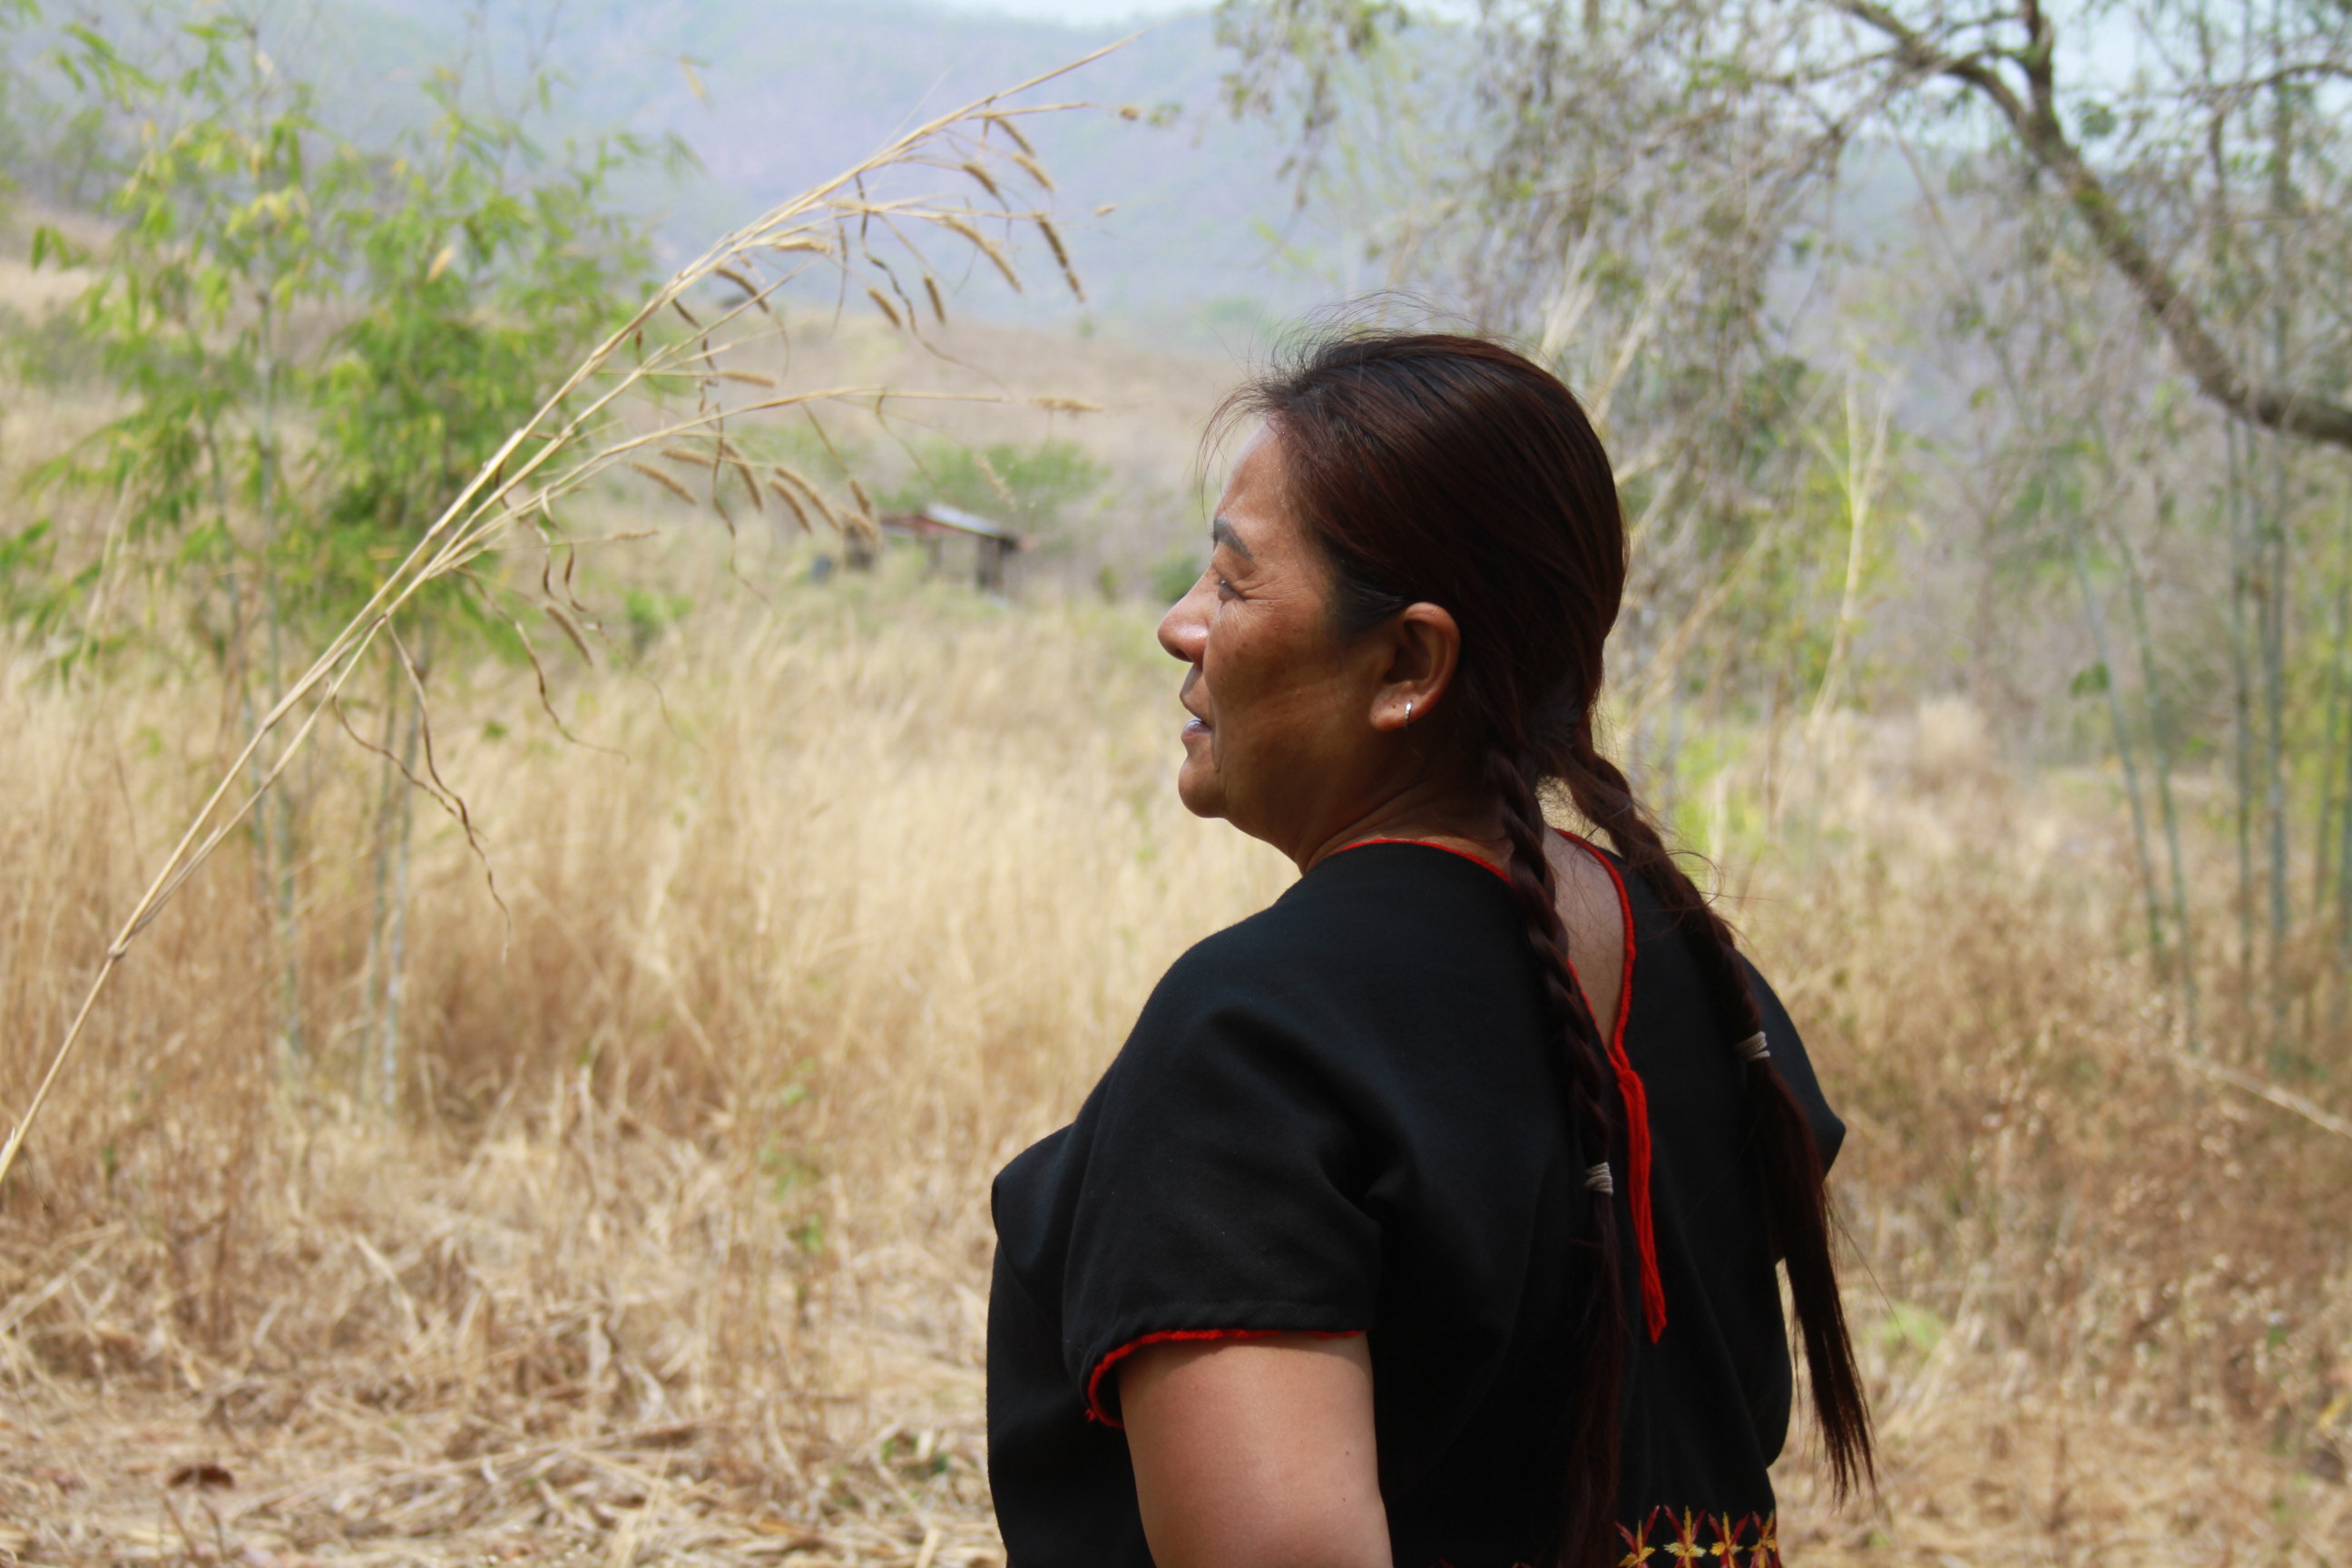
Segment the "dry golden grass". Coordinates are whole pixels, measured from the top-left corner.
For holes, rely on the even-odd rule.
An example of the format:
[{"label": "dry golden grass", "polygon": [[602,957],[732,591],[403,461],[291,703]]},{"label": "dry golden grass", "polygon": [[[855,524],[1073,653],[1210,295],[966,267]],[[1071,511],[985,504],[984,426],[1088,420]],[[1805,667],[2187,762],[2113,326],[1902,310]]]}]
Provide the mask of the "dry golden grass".
[{"label": "dry golden grass", "polygon": [[[877,546],[882,521],[855,468],[818,479],[744,450],[745,422],[762,415],[803,417],[835,461],[841,458],[820,414],[861,411],[881,423],[887,405],[965,404],[974,396],[885,386],[807,386],[744,366],[747,358],[792,359],[792,329],[770,300],[814,275],[847,286],[870,278],[866,292],[894,328],[919,335],[919,316],[899,269],[907,269],[944,324],[934,249],[984,258],[1018,290],[1013,237],[1034,225],[1074,295],[1084,292],[1045,211],[1010,204],[987,165],[1009,163],[1050,193],[1020,121],[1086,110],[1083,101],[1038,102],[1029,94],[1119,47],[1114,45],[908,129],[854,166],[730,231],[663,282],[557,384],[392,562],[364,602],[295,672],[280,676],[277,589],[269,595],[270,692],[244,719],[244,734],[122,917],[0,1148],[0,1181],[5,1181],[127,952],[188,880],[274,789],[330,714],[350,732],[351,683],[369,666],[385,671],[389,703],[404,678],[420,714],[426,701],[422,668],[401,633],[421,636],[422,595],[436,585],[472,584],[488,616],[509,625],[545,690],[545,677],[520,613],[536,610],[589,659],[572,586],[580,550],[614,542],[566,528],[579,502],[632,472],[688,506],[706,502],[733,537],[738,530],[722,491],[750,518],[763,517],[770,490],[807,532],[813,510],[837,533]],[[482,848],[464,804],[442,782],[427,744],[422,775],[399,763],[410,784],[458,820],[478,859]],[[876,191],[926,172],[945,178],[947,192]],[[1028,400],[1045,414],[1090,409],[1086,401],[1045,394]],[[119,511],[153,478],[134,462],[121,483]],[[281,902],[279,945],[294,963],[291,911]],[[538,555],[537,591],[513,557]],[[116,568],[111,522],[100,577]],[[286,867],[262,875],[290,890]]]},{"label": "dry golden grass", "polygon": [[[332,744],[312,763],[300,964],[311,1058],[276,1058],[269,916],[239,847],[191,884],[125,967],[0,1205],[0,1545],[22,1563],[582,1561],[961,1564],[993,1561],[979,1420],[988,1175],[1009,1153],[1068,1115],[1163,966],[1190,942],[1271,899],[1287,867],[1172,800],[1173,676],[1134,609],[999,605],[909,581],[787,586],[765,608],[741,595],[706,605],[633,662],[569,679],[556,703],[604,752],[564,745],[536,712],[528,672],[487,665],[448,683],[436,718],[444,769],[482,823],[511,926],[450,826],[419,847],[400,1114],[364,1105],[357,1016],[368,891],[358,858],[367,759]],[[1962,1564],[2352,1561],[2343,1459],[2352,1373],[2352,1144],[2174,1067],[2141,969],[2119,953],[2134,909],[2113,815],[2096,781],[2017,780],[1984,764],[1964,711],[1725,741],[1743,760],[1686,793],[1682,818],[1734,874],[1734,905],[1855,1129],[1837,1183],[1863,1263],[1852,1275],[1887,1447],[1884,1497],[1833,1512],[1801,1448],[1786,1462],[1784,1541],[1797,1561]],[[18,662],[0,676],[0,1105],[19,1106],[121,910],[235,738],[196,680],[150,669],[64,689]]]},{"label": "dry golden grass", "polygon": [[[1753,876],[1743,916],[1853,1130],[1835,1183],[1860,1258],[1848,1280],[1868,1336],[1888,1473],[1883,1505],[1829,1520],[1816,1474],[1793,1466],[1789,1538],[1808,1557],[2015,1563],[2342,1561],[2352,1543],[2344,1474],[2352,1370],[2352,1143],[2184,1068],[2143,965],[2121,956],[2137,917],[2120,816],[2103,780],[2019,780],[1990,765],[1982,726],[1965,708],[1932,704],[1906,722],[1834,725],[1786,747],[1777,829],[1751,820],[1728,853]],[[2217,1026],[2208,1048],[2234,1061],[2254,1056]]]}]

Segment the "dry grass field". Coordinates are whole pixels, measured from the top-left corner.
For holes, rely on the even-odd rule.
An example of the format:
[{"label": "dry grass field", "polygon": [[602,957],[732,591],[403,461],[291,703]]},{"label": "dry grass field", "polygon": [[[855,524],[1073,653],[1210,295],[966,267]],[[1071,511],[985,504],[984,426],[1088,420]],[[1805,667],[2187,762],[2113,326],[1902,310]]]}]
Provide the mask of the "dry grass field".
[{"label": "dry grass field", "polygon": [[[305,1049],[287,1052],[271,915],[240,839],[143,936],[0,1201],[0,1562],[39,1563],[719,1563],[961,1567],[1000,1561],[986,1500],[981,1410],[989,1174],[1073,1110],[1161,969],[1191,942],[1271,900],[1290,877],[1279,858],[1175,804],[1174,679],[1141,609],[1036,595],[1007,606],[903,569],[809,586],[782,557],[747,564],[768,602],[681,563],[698,607],[671,626],[561,673],[552,700],[585,743],[567,743],[540,710],[529,670],[490,662],[438,675],[435,754],[481,826],[497,895],[454,824],[420,808],[398,1068],[388,1091],[370,1051],[367,826],[380,782],[370,758],[331,735],[293,775],[305,811],[297,984]],[[1885,1453],[1883,1491],[1834,1508],[1800,1435],[1784,1464],[1784,1545],[1798,1563],[2352,1564],[2352,1143],[2181,1062],[2130,939],[2137,898],[2107,781],[2007,772],[1975,713],[1934,703],[1916,712],[1714,736],[1661,789],[1791,1007],[1853,1132],[1835,1182]],[[0,1107],[19,1107],[118,919],[237,736],[201,668],[137,664],[60,682],[26,652],[0,668]],[[2208,1050],[2224,1065],[2262,1060],[2215,975]],[[2342,1039],[2315,1031],[2307,1048],[2340,1084],[2352,1064]]]},{"label": "dry grass field", "polygon": [[[1273,897],[1287,868],[1171,799],[1172,685],[1135,609],[995,605],[941,586],[888,581],[800,589],[689,617],[644,656],[558,694],[597,752],[558,741],[515,670],[481,668],[439,714],[442,765],[484,823],[505,916],[452,826],[431,828],[418,859],[399,1115],[356,1092],[365,868],[351,851],[367,776],[352,747],[329,745],[313,769],[300,975],[310,1055],[276,1052],[268,919],[240,857],[215,862],[148,935],[0,1210],[0,1549],[24,1563],[562,1561],[971,1564],[994,1560],[982,1471],[980,1373],[990,1171],[1071,1110],[1160,968],[1188,942]],[[1880,1498],[1832,1510],[1800,1445],[1786,1463],[1787,1544],[1798,1561],[2192,1563],[2352,1561],[2344,1460],[2352,1373],[2352,1145],[2175,1066],[2138,967],[2118,954],[2132,890],[2096,781],[2020,781],[1988,764],[1970,715],[1950,709],[1763,740],[1682,814],[1735,881],[1728,893],[1855,1129],[1839,1179],[1888,1463]],[[3,1096],[16,1105],[118,907],[223,744],[219,717],[166,672],[120,681],[97,702],[15,667],[0,689]]]},{"label": "dry grass field", "polygon": [[[1163,970],[1192,943],[1278,896],[1288,864],[1176,803],[1177,681],[1145,607],[1197,546],[1196,439],[1234,363],[968,320],[961,274],[1083,292],[1015,99],[985,100],[725,238],[630,313],[603,291],[602,174],[510,145],[446,79],[450,148],[311,161],[268,55],[223,22],[252,72],[140,89],[98,59],[67,148],[143,150],[107,225],[18,203],[0,226],[59,218],[113,273],[0,267],[0,1134],[19,1131],[59,1039],[83,1042],[0,1188],[0,1568],[1006,1568],[987,1492],[982,1370],[992,1173],[1075,1110]],[[1441,48],[1367,99],[1390,123],[1333,161],[1332,220],[1395,279],[1536,328],[1585,386],[1639,510],[1633,627],[1617,674],[1632,766],[1785,997],[1851,1134],[1832,1184],[1882,1448],[1878,1486],[1836,1500],[1801,1419],[1780,1466],[1780,1547],[1804,1568],[2352,1568],[2352,808],[2324,784],[2305,829],[2299,745],[2352,726],[2336,478],[2174,415],[2176,379],[2111,323],[2147,321],[1960,140],[1928,147],[1974,235],[1881,250],[1886,151],[1811,218],[1783,107],[1757,119],[1732,87],[1864,79],[1713,58],[1692,80],[1609,65],[1597,9],[1584,50],[1519,49],[1509,6],[1486,6],[1465,98],[1423,97]],[[2268,315],[2273,372],[2305,363],[2287,303],[2338,322],[2280,203],[2326,170],[2290,125],[2287,73],[2241,84],[2278,100],[2276,178],[2211,142],[2216,219],[2262,213],[2280,293],[2159,181],[2128,185],[2211,263],[2159,325],[2214,356]],[[2097,607],[2122,591],[2154,752],[2184,805],[2177,931],[2197,931],[2196,1025],[2156,957],[2118,779],[2013,759],[2076,744],[2006,673],[2032,665],[2133,733]],[[236,831],[127,948],[110,945],[272,701],[313,700],[360,669],[253,831]],[[923,547],[881,544],[887,513],[993,495],[1029,546],[1006,599],[924,574]],[[430,651],[429,790],[404,791],[361,737],[409,733],[391,624]],[[502,657],[449,608],[470,577],[492,612],[523,605],[541,663]],[[32,477],[144,396],[147,412],[77,488]],[[2139,216],[2062,179],[2110,263]],[[2255,816],[2273,827],[2272,946],[2252,937]],[[1684,1541],[1630,1554],[1622,1568],[1768,1568]],[[2258,663],[2271,800],[2205,746],[2253,743]],[[2290,936],[2287,844],[2330,863]],[[1578,60],[1590,112],[1549,116],[1554,56]],[[1457,164],[1444,144],[1494,112],[1508,153]],[[2207,143],[2134,111],[2130,159]],[[67,331],[58,310],[101,276],[122,300]],[[1895,688],[1955,679],[2007,714]],[[1277,87],[1318,21],[1286,12]],[[509,439],[509,393],[563,387]],[[2060,628],[2069,554],[2092,638]],[[1781,324],[1784,282],[1836,310]],[[1776,721],[1711,718],[1770,688]]]}]

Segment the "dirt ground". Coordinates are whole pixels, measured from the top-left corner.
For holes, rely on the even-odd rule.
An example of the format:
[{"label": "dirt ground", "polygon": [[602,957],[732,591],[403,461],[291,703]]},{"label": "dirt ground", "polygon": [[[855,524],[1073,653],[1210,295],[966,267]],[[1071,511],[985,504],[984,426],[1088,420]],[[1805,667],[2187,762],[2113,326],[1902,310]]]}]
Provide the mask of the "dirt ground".
[{"label": "dirt ground", "polygon": [[[464,1416],[389,1417],[340,1394],[232,1385],[175,1396],[70,1394],[10,1404],[0,1425],[0,1562],[26,1564],[220,1563],[274,1568],[322,1564],[504,1563],[683,1563],[905,1564],[953,1568],[1003,1562],[986,1499],[979,1373],[878,1337],[835,1350],[834,1369],[873,1379],[866,1397],[781,1393],[756,1408],[544,1439]],[[272,1412],[257,1422],[237,1410],[257,1398]]]},{"label": "dirt ground", "polygon": [[[394,1420],[345,1400],[266,1391],[283,1414],[252,1423],[233,1413],[261,1391],[228,1386],[180,1395],[65,1395],[12,1405],[0,1426],[0,1561],[74,1568],[119,1563],[242,1564],[247,1568],[459,1563],[707,1563],[985,1568],[1003,1562],[984,1486],[982,1377],[968,1359],[908,1337],[874,1334],[835,1346],[829,1365],[856,1396],[782,1394],[755,1409],[548,1440],[446,1419]],[[1997,1369],[1962,1366],[1937,1390],[1925,1376],[1880,1402],[1885,1470],[1877,1498],[1833,1507],[1801,1449],[1780,1465],[1782,1553],[1792,1563],[2063,1568],[2076,1564],[2322,1564],[2352,1563],[2352,1500],[2341,1463],[2285,1459],[2116,1419],[2043,1396],[1952,1388]],[[1648,1543],[1656,1568],[1683,1568],[1672,1535]]]}]

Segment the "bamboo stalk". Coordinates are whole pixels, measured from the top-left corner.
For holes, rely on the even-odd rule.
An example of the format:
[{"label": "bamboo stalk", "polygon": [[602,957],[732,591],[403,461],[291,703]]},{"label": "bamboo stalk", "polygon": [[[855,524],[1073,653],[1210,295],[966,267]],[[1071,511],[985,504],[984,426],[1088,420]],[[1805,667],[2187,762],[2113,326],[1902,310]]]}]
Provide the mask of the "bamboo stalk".
[{"label": "bamboo stalk", "polygon": [[[2352,1000],[2352,724],[2347,724],[2347,733],[2333,763],[2340,769],[2345,820],[2339,828],[2336,868],[2336,984],[2334,1007],[2335,1022],[2341,1027],[2348,1000]],[[2347,682],[2352,682],[2352,625],[2347,625],[2338,642],[2337,658]],[[2347,573],[2347,591],[2352,591],[2352,562],[2339,563],[2339,571]]]},{"label": "bamboo stalk", "polygon": [[2284,1050],[2287,994],[2286,959],[2292,931],[2290,854],[2290,815],[2286,778],[2286,599],[2288,592],[2288,548],[2285,535],[2286,482],[2285,453],[2273,451],[2273,496],[2265,510],[2258,547],[2258,617],[2263,732],[2262,736],[2267,880],[2268,992],[2273,1055]]},{"label": "bamboo stalk", "polygon": [[2193,1055],[2200,1049],[2200,998],[2194,935],[2189,908],[2185,864],[2178,810],[2172,783],[2171,715],[2165,698],[2138,567],[2127,539],[2119,527],[2114,532],[2122,561],[2150,728],[2150,745],[2169,872],[2174,937],[2174,976],[2181,990],[2183,1048]]},{"label": "bamboo stalk", "polygon": [[2074,532],[2074,565],[2096,658],[2104,673],[2107,704],[2128,802],[2152,957],[2160,974],[2170,974],[2159,899],[2149,846],[2146,808],[2127,720],[2111,663],[2105,629],[2089,570],[2086,528],[2078,518]]},{"label": "bamboo stalk", "polygon": [[2231,573],[2229,627],[2231,671],[2232,768],[2235,841],[2238,872],[2237,908],[2240,983],[2242,991],[2252,991],[2254,942],[2252,679],[2248,651],[2247,602],[2251,585],[2246,552],[2246,490],[2242,435],[2234,424],[2225,426],[2227,517],[2230,533]]},{"label": "bamboo stalk", "polygon": [[2331,870],[2336,858],[2332,848],[2339,834],[2342,799],[2338,773],[2331,763],[2342,745],[2345,712],[2347,620],[2352,620],[2352,580],[2341,576],[2341,569],[2331,615],[2320,754],[2323,760],[2316,786],[2318,792],[2312,853],[2311,911],[2314,921],[2326,921],[2330,911],[2333,892]]},{"label": "bamboo stalk", "polygon": [[1847,438],[1843,480],[1849,514],[1849,538],[1843,587],[1824,672],[1809,717],[1809,724],[1819,721],[1836,697],[1858,618],[1861,582],[1865,558],[1867,533],[1888,432],[1889,408],[1882,402],[1866,458],[1864,454],[1861,433],[1861,417],[1855,388],[1850,374],[1845,398]]}]

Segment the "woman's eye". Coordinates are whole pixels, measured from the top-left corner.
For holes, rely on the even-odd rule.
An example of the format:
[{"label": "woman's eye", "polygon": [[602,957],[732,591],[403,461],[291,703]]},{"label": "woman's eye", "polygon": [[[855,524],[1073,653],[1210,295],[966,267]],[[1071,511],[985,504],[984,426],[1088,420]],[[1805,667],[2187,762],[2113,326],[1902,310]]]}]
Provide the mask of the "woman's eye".
[{"label": "woman's eye", "polygon": [[1228,580],[1221,576],[1215,579],[1220,598],[1238,597],[1237,594]]}]

